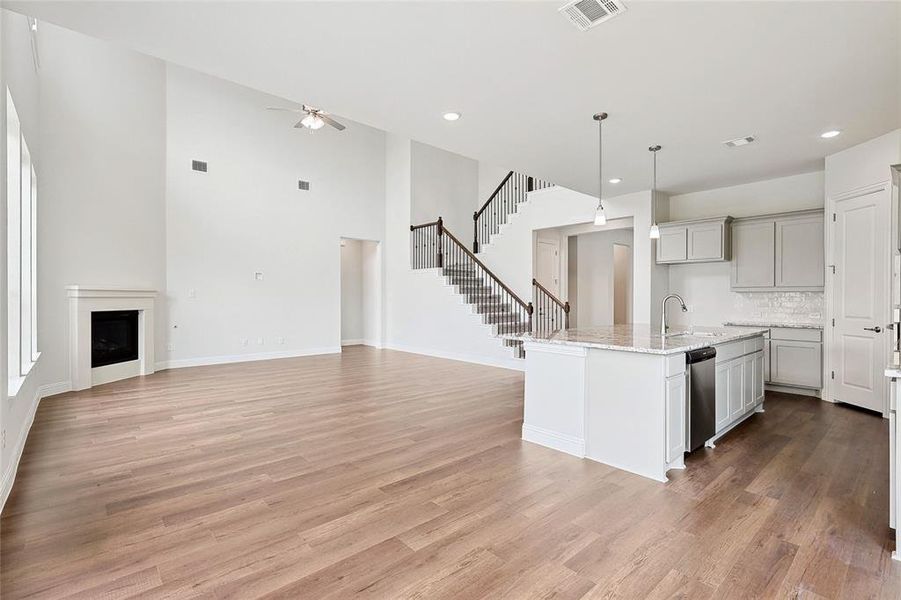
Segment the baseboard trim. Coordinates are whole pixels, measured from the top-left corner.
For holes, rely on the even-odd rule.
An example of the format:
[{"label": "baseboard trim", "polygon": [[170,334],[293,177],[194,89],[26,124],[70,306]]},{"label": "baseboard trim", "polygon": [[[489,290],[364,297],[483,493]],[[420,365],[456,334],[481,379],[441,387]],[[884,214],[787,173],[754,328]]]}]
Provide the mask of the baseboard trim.
[{"label": "baseboard trim", "polygon": [[358,339],[350,339],[342,340],[341,342],[341,346],[362,345],[364,344],[364,340],[360,338],[356,338]]},{"label": "baseboard trim", "polygon": [[764,387],[765,391],[770,391],[815,397],[819,398],[823,398],[821,391],[817,389],[786,386],[775,384],[765,384]]},{"label": "baseboard trim", "polygon": [[284,351],[234,355],[223,355],[156,362],[155,367],[157,371],[162,370],[236,363],[308,356],[341,353],[341,346],[326,347]]},{"label": "baseboard trim", "polygon": [[[440,351],[394,343],[386,343],[382,347],[386,349],[423,355],[432,357],[458,361],[518,371],[525,371],[525,361],[520,359],[516,359],[512,357],[508,360],[490,357],[467,355],[457,353]],[[510,348],[511,356],[513,350]]]},{"label": "baseboard trim", "polygon": [[576,437],[556,432],[540,427],[524,424],[522,427],[522,439],[526,441],[550,448],[559,451],[581,458],[585,458],[585,440]]},{"label": "baseboard trim", "polygon": [[0,483],[0,513],[1,513],[10,494],[13,486],[22,454],[40,402],[43,398],[71,390],[71,383],[67,381],[40,386],[35,390],[25,427],[23,427],[13,449],[13,455]]}]

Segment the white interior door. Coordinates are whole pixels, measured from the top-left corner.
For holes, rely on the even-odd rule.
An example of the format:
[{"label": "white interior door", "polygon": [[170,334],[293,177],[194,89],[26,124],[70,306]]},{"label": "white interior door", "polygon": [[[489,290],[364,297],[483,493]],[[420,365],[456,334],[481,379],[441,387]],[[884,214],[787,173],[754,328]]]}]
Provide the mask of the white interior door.
[{"label": "white interior door", "polygon": [[559,250],[558,244],[549,241],[539,240],[538,243],[537,254],[536,277],[537,281],[559,298],[560,297],[559,288],[560,269]]},{"label": "white interior door", "polygon": [[887,290],[887,263],[890,253],[888,235],[890,200],[887,187],[851,196],[836,202],[833,226],[833,253],[835,268],[833,295],[834,326],[832,351],[834,370],[831,392],[833,399],[881,412],[885,409],[885,379],[883,372],[888,359],[885,326],[889,317]]}]

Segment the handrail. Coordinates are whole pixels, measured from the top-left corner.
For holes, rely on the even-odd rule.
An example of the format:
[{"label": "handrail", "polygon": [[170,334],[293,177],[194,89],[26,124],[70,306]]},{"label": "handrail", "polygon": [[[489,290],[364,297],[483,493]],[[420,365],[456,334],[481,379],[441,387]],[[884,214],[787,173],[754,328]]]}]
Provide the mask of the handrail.
[{"label": "handrail", "polygon": [[508,222],[508,217],[518,211],[518,206],[528,199],[528,193],[539,189],[543,189],[554,185],[549,182],[511,170],[507,174],[482,206],[473,213],[473,237],[472,250],[476,253],[480,252],[480,247],[489,242],[491,236],[497,233],[502,225]]},{"label": "handrail", "polygon": [[526,303],[494,274],[483,262],[478,259],[476,255],[463,244],[446,228],[443,228],[443,234],[448,236],[464,253],[484,270],[486,274],[490,277],[514,299],[523,307],[531,312],[531,303]]},{"label": "handrail", "polygon": [[536,309],[536,317],[533,322],[536,333],[547,333],[555,331],[562,329],[569,329],[569,321],[570,305],[568,301],[562,301],[541,284],[534,278],[532,279],[533,289],[534,305]]},{"label": "handrail", "polygon": [[533,278],[532,282],[533,286],[537,287],[553,301],[563,309],[568,313],[570,309],[568,301],[563,301],[558,298],[551,292],[541,284],[537,280]]},{"label": "handrail", "polygon": [[492,193],[486,201],[479,210],[475,212],[474,219],[478,218],[490,204],[507,182],[513,176],[514,172],[511,170]]},{"label": "handrail", "polygon": [[410,230],[413,231],[417,229],[433,226],[439,225],[443,220],[439,217],[439,219],[435,221],[416,225],[410,225]]}]

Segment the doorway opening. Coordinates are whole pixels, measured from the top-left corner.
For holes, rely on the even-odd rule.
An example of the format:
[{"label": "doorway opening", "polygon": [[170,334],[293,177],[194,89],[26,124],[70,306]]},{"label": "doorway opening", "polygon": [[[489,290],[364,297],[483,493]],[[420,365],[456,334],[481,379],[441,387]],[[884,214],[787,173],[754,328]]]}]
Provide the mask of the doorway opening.
[{"label": "doorway opening", "polygon": [[340,238],[340,334],[341,346],[362,345],[381,347],[382,332],[381,321],[382,310],[381,303],[381,247],[379,242],[359,239]]}]

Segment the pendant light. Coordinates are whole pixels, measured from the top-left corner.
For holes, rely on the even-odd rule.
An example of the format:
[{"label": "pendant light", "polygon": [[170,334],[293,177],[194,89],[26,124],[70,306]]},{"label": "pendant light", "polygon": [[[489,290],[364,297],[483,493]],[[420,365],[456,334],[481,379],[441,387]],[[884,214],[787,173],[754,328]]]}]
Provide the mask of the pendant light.
[{"label": "pendant light", "polygon": [[657,202],[656,195],[656,183],[657,161],[657,152],[661,149],[661,145],[654,145],[649,147],[649,151],[653,153],[653,176],[651,204],[651,213],[652,224],[649,231],[649,239],[659,239],[660,235],[659,228],[656,221],[656,206]]},{"label": "pendant light", "polygon": [[603,185],[602,166],[602,149],[603,145],[602,126],[603,121],[608,117],[606,112],[594,114],[593,118],[598,122],[599,130],[599,162],[598,164],[599,184],[598,205],[595,212],[594,223],[598,227],[606,224],[607,220],[602,200]]}]

